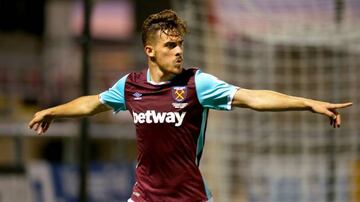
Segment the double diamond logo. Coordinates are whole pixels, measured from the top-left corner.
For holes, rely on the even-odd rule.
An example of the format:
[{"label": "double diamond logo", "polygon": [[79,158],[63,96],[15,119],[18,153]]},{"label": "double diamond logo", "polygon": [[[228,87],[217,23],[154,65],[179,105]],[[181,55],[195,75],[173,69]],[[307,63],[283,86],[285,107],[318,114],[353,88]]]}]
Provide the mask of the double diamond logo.
[{"label": "double diamond logo", "polygon": [[134,100],[141,100],[142,98],[142,94],[138,92],[136,92],[132,95],[134,96]]}]

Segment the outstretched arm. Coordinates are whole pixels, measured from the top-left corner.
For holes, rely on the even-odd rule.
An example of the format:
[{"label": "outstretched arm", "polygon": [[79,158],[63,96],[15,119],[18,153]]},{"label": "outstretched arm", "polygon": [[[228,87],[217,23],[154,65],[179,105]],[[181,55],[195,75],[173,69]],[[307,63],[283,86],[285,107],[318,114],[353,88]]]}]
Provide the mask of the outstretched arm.
[{"label": "outstretched arm", "polygon": [[80,97],[74,100],[67,103],[50,108],[37,112],[29,123],[29,128],[35,130],[39,134],[45,133],[49,127],[53,119],[58,118],[63,118],[80,117],[89,116],[106,111],[111,109],[99,101],[99,95],[91,95],[87,96]]},{"label": "outstretched arm", "polygon": [[346,103],[336,104],[298,97],[291,96],[272,91],[264,90],[257,90],[239,89],[235,94],[233,99],[232,106],[240,107],[249,108],[259,111],[276,111],[307,110],[328,116],[330,119],[330,124],[334,127],[340,127],[341,121],[340,115],[337,111],[337,109],[347,107],[352,105],[352,102]]}]

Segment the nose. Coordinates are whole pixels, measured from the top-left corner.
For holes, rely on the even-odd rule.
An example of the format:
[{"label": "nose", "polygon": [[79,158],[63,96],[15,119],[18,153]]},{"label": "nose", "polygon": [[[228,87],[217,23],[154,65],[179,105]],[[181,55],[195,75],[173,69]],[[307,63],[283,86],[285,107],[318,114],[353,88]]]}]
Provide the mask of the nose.
[{"label": "nose", "polygon": [[178,45],[177,47],[176,45],[176,51],[175,49],[176,53],[176,56],[182,56],[183,52],[183,48],[182,45]]}]

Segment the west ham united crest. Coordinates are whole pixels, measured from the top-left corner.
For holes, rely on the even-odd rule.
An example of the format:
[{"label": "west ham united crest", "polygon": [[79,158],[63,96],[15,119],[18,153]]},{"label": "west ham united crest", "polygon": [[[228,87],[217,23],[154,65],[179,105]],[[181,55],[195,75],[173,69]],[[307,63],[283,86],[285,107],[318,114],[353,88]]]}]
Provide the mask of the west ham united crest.
[{"label": "west ham united crest", "polygon": [[172,91],[172,95],[175,101],[178,102],[182,102],[186,99],[187,93],[187,87],[185,86],[176,86],[178,87],[173,87]]},{"label": "west ham united crest", "polygon": [[175,101],[175,102],[171,104],[175,107],[173,108],[176,108],[181,109],[187,106],[188,103],[182,103],[186,100],[187,96],[187,87],[185,86],[176,86],[178,87],[173,87],[172,92],[172,96]]}]

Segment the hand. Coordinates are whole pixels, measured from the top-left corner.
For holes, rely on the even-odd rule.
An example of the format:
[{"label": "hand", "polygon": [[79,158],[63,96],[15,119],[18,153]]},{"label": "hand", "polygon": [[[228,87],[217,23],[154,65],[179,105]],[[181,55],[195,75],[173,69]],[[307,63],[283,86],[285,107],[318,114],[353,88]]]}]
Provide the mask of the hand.
[{"label": "hand", "polygon": [[339,129],[341,122],[341,117],[339,113],[338,113],[336,109],[338,109],[348,107],[352,105],[352,103],[351,102],[345,103],[336,104],[323,102],[315,101],[311,104],[311,111],[315,112],[316,113],[323,114],[329,117],[330,121],[330,126],[331,124],[334,128],[338,127]]},{"label": "hand", "polygon": [[35,114],[33,118],[29,123],[29,128],[32,129],[37,132],[38,135],[40,135],[46,132],[48,129],[53,119],[53,117],[49,115],[48,111],[47,110],[43,110],[36,113]]}]

